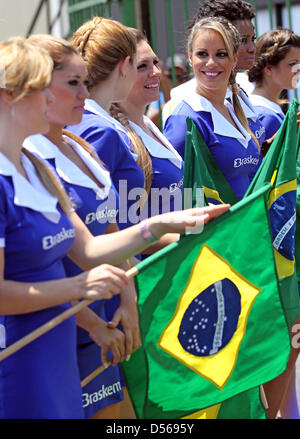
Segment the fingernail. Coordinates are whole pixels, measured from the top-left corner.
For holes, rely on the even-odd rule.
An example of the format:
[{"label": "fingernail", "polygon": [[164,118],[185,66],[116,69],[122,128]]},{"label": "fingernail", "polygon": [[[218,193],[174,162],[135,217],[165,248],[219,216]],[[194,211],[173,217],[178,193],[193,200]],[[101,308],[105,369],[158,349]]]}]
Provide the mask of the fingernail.
[{"label": "fingernail", "polygon": [[131,357],[131,355],[127,355],[126,360],[127,361],[129,361]]},{"label": "fingernail", "polygon": [[109,367],[107,366],[109,366],[107,362],[104,362],[103,364],[105,369]]}]

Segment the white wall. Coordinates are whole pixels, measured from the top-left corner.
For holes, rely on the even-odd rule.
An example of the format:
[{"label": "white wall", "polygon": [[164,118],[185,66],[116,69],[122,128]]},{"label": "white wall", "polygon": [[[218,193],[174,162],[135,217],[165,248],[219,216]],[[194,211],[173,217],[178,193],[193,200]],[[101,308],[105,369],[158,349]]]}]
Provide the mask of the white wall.
[{"label": "white wall", "polygon": [[[35,12],[41,0],[0,0],[0,40],[4,40],[10,37],[18,35],[26,36],[28,30],[35,14]],[[35,28],[34,33],[45,33],[47,29],[46,8],[44,6],[39,20]]]},{"label": "white wall", "polygon": [[[0,0],[0,40],[5,40],[10,37],[18,35],[25,36],[27,34],[41,0]],[[62,9],[62,13],[59,19],[53,25],[51,33],[59,37],[64,37],[68,35],[69,29],[69,23],[67,5],[67,0],[65,0]],[[32,32],[33,33],[48,33],[47,12],[46,2],[42,7],[40,15]],[[60,0],[50,0],[49,4],[50,8],[50,23],[56,18],[60,8]]]}]

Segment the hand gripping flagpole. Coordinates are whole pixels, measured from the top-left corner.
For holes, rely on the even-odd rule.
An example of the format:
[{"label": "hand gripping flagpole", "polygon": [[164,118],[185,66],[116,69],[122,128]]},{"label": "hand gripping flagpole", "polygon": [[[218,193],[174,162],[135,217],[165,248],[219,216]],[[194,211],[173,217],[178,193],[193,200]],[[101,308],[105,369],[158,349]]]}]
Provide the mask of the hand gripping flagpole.
[{"label": "hand gripping flagpole", "polygon": [[[65,320],[78,312],[96,300],[83,300],[44,324],[38,328],[22,338],[5,349],[0,353],[0,362],[6,358],[16,352],[20,349],[33,341],[45,333],[52,329]],[[129,279],[133,277],[138,274],[138,269],[135,267],[133,267],[125,273],[128,278]]]}]

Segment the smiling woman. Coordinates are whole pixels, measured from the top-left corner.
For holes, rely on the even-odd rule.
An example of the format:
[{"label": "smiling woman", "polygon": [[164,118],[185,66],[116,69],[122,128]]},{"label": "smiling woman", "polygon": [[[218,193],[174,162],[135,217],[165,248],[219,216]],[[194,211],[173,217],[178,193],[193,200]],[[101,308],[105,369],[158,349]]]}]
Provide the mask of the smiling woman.
[{"label": "smiling woman", "polygon": [[[144,218],[165,212],[181,209],[182,204],[183,160],[171,144],[149,118],[145,114],[146,106],[159,98],[159,90],[161,75],[158,58],[149,44],[144,34],[135,29],[131,29],[131,33],[137,38],[137,78],[126,100],[118,104],[111,112],[124,126],[138,155],[138,163],[142,167],[146,180],[146,193],[140,207],[140,217]],[[144,253],[151,253],[178,239],[178,236],[168,236]]]},{"label": "smiling woman", "polygon": [[192,35],[189,46],[189,57],[196,78],[197,84],[196,89],[197,93],[215,102],[216,106],[220,96],[215,91],[220,91],[225,95],[232,70],[237,60],[236,50],[234,55],[230,46],[225,44],[225,40],[219,32],[212,29],[205,29],[202,33],[195,32],[194,38]]},{"label": "smiling woman", "polygon": [[[235,83],[235,76],[234,67],[237,61],[237,55],[240,43],[239,33],[236,28],[224,18],[209,17],[196,21],[190,32],[188,40],[188,51],[196,81],[196,93],[188,93],[176,107],[166,121],[164,133],[180,154],[184,158],[186,130],[187,132],[186,117],[190,117],[196,124],[214,159],[235,193],[238,199],[242,198],[259,163],[260,151],[256,138],[250,129],[239,99],[237,95],[238,89]],[[231,85],[232,97],[231,102],[225,99],[229,83]],[[237,161],[244,164],[237,167],[233,166]]]}]

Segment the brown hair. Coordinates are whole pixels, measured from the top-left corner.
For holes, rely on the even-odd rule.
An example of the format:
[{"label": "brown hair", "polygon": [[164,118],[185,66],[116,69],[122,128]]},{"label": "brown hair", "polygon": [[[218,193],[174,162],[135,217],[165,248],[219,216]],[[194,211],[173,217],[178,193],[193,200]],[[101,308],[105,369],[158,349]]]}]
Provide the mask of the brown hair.
[{"label": "brown hair", "polygon": [[74,46],[66,40],[47,34],[34,34],[29,37],[28,40],[30,43],[35,45],[44,49],[48,52],[51,57],[53,61],[53,70],[59,70],[63,68],[66,61],[66,57],[73,55],[81,56]]},{"label": "brown hair", "polygon": [[136,52],[136,38],[127,27],[117,21],[95,16],[94,18],[86,22],[76,30],[71,39],[71,43],[76,47],[84,60],[88,71],[88,77],[89,87],[91,88],[100,82],[108,78],[119,62],[129,56],[132,63]]},{"label": "brown hair", "polygon": [[[130,123],[126,114],[120,107],[118,104],[112,104],[110,111],[110,114],[122,124],[125,128],[134,150],[138,157],[137,163],[143,171],[145,180],[145,189],[147,194],[149,194],[152,182],[152,161],[149,153],[142,140],[138,135]],[[148,42],[147,38],[145,34],[139,30],[134,28],[127,28],[136,39],[136,43],[138,44],[143,41]],[[146,200],[142,199],[141,201],[143,204]]]},{"label": "brown hair", "polygon": [[105,166],[97,154],[92,148],[91,146],[87,141],[73,133],[67,130],[63,129],[62,132],[62,134],[70,138],[80,145],[83,149],[89,153],[101,166],[105,168]]},{"label": "brown hair", "polygon": [[255,82],[259,85],[261,84],[264,78],[264,68],[269,65],[276,66],[280,61],[284,59],[287,54],[292,47],[300,47],[300,37],[290,30],[288,29],[277,29],[275,30],[271,30],[263,34],[257,39],[256,46],[256,60],[248,74],[250,82]]}]

